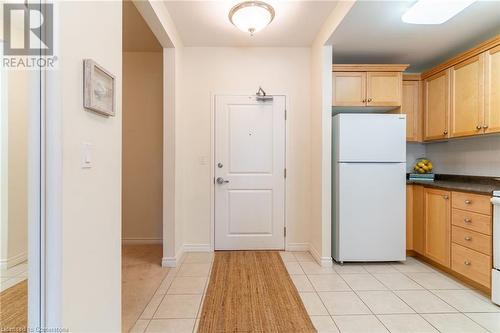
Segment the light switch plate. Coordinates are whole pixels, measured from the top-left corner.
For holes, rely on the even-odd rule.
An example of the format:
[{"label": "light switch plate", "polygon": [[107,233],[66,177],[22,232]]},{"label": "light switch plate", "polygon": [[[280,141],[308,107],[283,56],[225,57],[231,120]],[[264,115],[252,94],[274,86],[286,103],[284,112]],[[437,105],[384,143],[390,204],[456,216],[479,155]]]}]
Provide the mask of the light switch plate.
[{"label": "light switch plate", "polygon": [[87,169],[92,168],[92,144],[87,142],[83,142],[85,143],[82,143],[82,155],[81,166],[83,169]]}]

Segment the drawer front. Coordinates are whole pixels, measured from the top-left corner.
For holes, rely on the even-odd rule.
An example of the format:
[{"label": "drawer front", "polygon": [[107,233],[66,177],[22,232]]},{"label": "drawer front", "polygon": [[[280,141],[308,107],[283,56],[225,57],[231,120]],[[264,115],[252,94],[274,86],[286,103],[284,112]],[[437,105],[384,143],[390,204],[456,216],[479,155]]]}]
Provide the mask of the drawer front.
[{"label": "drawer front", "polygon": [[492,235],[492,225],[491,216],[479,214],[454,208],[452,211],[452,224],[461,227],[478,232],[488,235]]},{"label": "drawer front", "polygon": [[490,288],[490,281],[492,265],[491,264],[491,257],[459,245],[452,243],[452,269],[457,272],[480,284]]},{"label": "drawer front", "polygon": [[490,197],[482,195],[460,192],[452,192],[452,207],[464,210],[470,211],[492,216],[491,212],[492,208],[491,209]]},{"label": "drawer front", "polygon": [[491,236],[489,236],[469,230],[454,226],[452,228],[452,242],[453,242],[466,247],[482,253],[488,255],[492,255],[492,243]]}]

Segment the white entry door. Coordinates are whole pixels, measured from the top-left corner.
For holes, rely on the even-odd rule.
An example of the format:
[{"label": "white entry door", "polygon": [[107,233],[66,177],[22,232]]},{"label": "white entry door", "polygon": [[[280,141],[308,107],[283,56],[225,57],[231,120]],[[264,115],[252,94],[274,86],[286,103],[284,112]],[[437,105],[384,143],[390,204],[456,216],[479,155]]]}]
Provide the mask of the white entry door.
[{"label": "white entry door", "polygon": [[255,96],[217,96],[215,102],[215,250],[284,249],[285,175],[285,96],[275,96],[271,101],[258,101]]}]

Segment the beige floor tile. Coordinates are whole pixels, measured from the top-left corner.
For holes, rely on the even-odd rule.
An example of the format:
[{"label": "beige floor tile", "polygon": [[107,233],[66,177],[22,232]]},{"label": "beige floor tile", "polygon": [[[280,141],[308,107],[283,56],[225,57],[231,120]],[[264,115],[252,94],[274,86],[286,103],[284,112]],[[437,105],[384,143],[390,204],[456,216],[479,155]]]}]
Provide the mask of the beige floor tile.
[{"label": "beige floor tile", "polygon": [[465,286],[444,275],[440,273],[434,272],[411,272],[405,274],[422,286],[427,289],[467,289]]},{"label": "beige floor tile", "polygon": [[394,273],[398,272],[391,264],[373,263],[368,263],[370,264],[365,264],[363,267],[370,273]]},{"label": "beige floor tile", "polygon": [[335,322],[341,333],[383,333],[388,332],[381,322],[373,315],[359,315],[355,316],[332,316]]},{"label": "beige floor tile", "polygon": [[420,315],[416,314],[394,314],[392,315],[377,315],[378,319],[388,328],[391,333],[438,333],[438,331],[434,328],[424,319]]},{"label": "beige floor tile", "polygon": [[207,277],[211,266],[211,264],[207,263],[195,263],[191,264],[189,263],[185,263],[183,264],[182,264],[178,272],[177,276],[182,276],[203,277]]},{"label": "beige floor tile", "polygon": [[183,263],[211,263],[215,254],[212,252],[191,252],[186,255],[186,257]]},{"label": "beige floor tile", "polygon": [[331,267],[324,267],[315,262],[300,262],[300,264],[304,272],[308,275],[332,274],[336,274],[335,270]]},{"label": "beige floor tile", "polygon": [[295,286],[299,292],[314,292],[314,289],[307,276],[305,275],[290,275],[291,278]]},{"label": "beige floor tile", "polygon": [[310,316],[311,320],[318,333],[334,333],[339,332],[339,331],[335,324],[333,320],[330,316]]},{"label": "beige floor tile", "polygon": [[302,262],[314,262],[314,260],[310,253],[308,252],[295,252],[293,253],[297,261]]},{"label": "beige floor tile", "polygon": [[285,262],[296,262],[297,260],[293,253],[294,252],[280,252],[280,255],[284,263]]},{"label": "beige floor tile", "polygon": [[320,315],[320,316],[324,315],[328,315],[328,313],[321,300],[317,294],[315,293],[305,293],[301,292],[299,294],[309,316]]},{"label": "beige floor tile", "polygon": [[286,262],[284,263],[287,270],[290,275],[303,275],[305,274],[300,265],[298,262]]},{"label": "beige floor tile", "polygon": [[426,265],[414,259],[412,259],[408,258],[407,261],[403,262],[393,263],[393,267],[397,270],[404,273],[415,272],[433,272],[433,269],[432,269]]},{"label": "beige floor tile", "polygon": [[414,313],[414,311],[391,291],[360,291],[356,293],[370,309],[374,314],[399,314]]},{"label": "beige floor tile", "polygon": [[142,319],[152,319],[157,309],[164,297],[164,294],[155,294],[142,313],[140,317]]},{"label": "beige floor tile", "polygon": [[370,310],[354,292],[322,292],[318,294],[325,305],[328,311],[332,315],[350,315],[371,314]]},{"label": "beige floor tile", "polygon": [[453,313],[458,311],[429,291],[425,290],[419,290],[417,291],[395,291],[395,294],[411,307],[418,313]]},{"label": "beige floor tile", "polygon": [[484,328],[493,333],[500,333],[500,313],[466,313],[465,315],[467,316],[480,325]]},{"label": "beige floor tile", "polygon": [[171,270],[164,279],[161,283],[159,287],[156,292],[156,294],[166,294],[172,282],[176,276],[176,274],[177,270]]},{"label": "beige floor tile", "polygon": [[179,276],[174,279],[167,293],[170,294],[202,294],[204,291],[207,279],[208,278],[202,277],[197,277]]},{"label": "beige floor tile", "polygon": [[155,319],[150,322],[147,328],[146,332],[149,333],[192,333],[195,322],[195,319]]},{"label": "beige floor tile", "polygon": [[423,314],[424,319],[425,319],[442,333],[465,333],[488,332],[485,330],[469,318],[463,314],[459,313],[460,314]]},{"label": "beige floor tile", "polygon": [[339,275],[335,274],[329,274],[327,275],[308,275],[308,277],[315,290],[318,292],[333,291],[351,291],[351,289],[343,279]]},{"label": "beige floor tile", "polygon": [[150,321],[151,320],[144,319],[140,319],[136,321],[136,322],[129,332],[130,333],[141,333],[145,332],[146,329]]},{"label": "beige floor tile", "polygon": [[200,306],[202,295],[166,295],[155,313],[154,318],[177,319],[195,319],[197,315],[198,310]]},{"label": "beige floor tile", "polygon": [[353,290],[388,290],[385,286],[371,275],[369,274],[341,274],[342,277]]},{"label": "beige floor tile", "polygon": [[433,290],[432,292],[436,295],[455,308],[461,312],[500,312],[500,307],[497,306],[490,302],[485,302],[482,298],[478,297],[471,292],[467,290]]},{"label": "beige floor tile", "polygon": [[414,281],[405,275],[401,273],[380,273],[378,274],[373,274],[374,277],[385,285],[388,289],[393,290],[420,290],[424,288],[418,284]]},{"label": "beige floor tile", "polygon": [[336,263],[335,262],[333,267],[336,272],[340,274],[366,274],[368,273],[365,269],[362,264],[354,263],[345,263],[342,265]]}]

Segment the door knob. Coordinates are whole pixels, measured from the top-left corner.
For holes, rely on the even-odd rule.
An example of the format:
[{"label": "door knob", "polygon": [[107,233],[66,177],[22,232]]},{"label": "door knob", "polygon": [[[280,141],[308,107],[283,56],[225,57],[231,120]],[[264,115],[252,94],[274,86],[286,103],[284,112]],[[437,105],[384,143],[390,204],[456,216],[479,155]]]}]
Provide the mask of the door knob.
[{"label": "door knob", "polygon": [[225,184],[230,182],[228,180],[224,180],[222,177],[218,177],[216,180],[217,184]]}]

